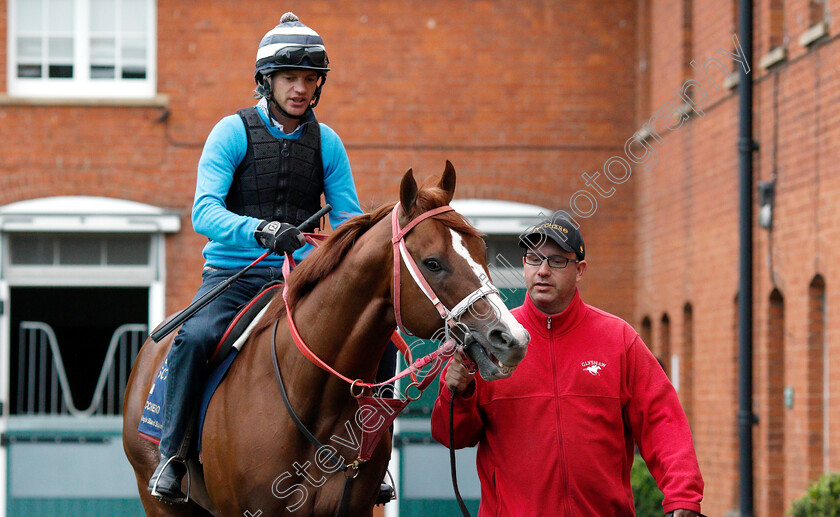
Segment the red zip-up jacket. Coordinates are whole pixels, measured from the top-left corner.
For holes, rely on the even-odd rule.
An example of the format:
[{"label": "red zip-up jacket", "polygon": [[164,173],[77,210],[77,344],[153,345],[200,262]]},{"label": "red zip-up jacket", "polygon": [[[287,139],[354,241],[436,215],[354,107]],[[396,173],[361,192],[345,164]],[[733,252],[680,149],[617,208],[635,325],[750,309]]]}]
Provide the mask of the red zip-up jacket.
[{"label": "red zip-up jacket", "polygon": [[[688,423],[675,391],[662,368],[631,326],[617,317],[583,303],[577,292],[567,310],[551,317],[539,311],[527,296],[524,305],[511,312],[532,336],[525,357],[510,378],[486,383],[476,374],[475,384],[454,398],[455,448],[478,445],[477,466],[481,487],[480,517],[553,515],[571,517],[602,516],[634,516],[634,507],[629,477],[636,443],[664,496],[663,510],[689,509],[699,512],[704,487]],[[450,392],[444,381],[444,372],[431,418],[432,436],[448,447]]]}]

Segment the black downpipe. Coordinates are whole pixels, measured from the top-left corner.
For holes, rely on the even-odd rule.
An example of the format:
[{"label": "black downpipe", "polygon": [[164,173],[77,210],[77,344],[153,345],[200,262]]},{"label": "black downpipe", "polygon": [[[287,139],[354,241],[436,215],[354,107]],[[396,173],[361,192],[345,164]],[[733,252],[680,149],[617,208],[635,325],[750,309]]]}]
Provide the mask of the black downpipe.
[{"label": "black downpipe", "polygon": [[[739,136],[738,141],[739,163],[739,238],[740,242],[738,314],[739,330],[739,406],[738,415],[739,437],[740,517],[753,517],[753,452],[752,427],[756,420],[752,408],[753,389],[752,382],[753,363],[752,359],[753,333],[753,209],[752,205],[753,183],[753,152],[757,149],[753,139],[753,78],[745,68],[741,66],[739,88]],[[745,63],[752,69],[753,39],[753,0],[739,0],[739,17],[740,39]]]}]

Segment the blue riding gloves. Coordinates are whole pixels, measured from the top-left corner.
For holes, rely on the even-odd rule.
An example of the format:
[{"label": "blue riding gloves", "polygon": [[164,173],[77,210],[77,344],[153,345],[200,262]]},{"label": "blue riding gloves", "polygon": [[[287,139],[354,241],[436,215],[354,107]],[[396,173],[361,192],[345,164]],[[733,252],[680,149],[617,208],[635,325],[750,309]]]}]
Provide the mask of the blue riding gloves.
[{"label": "blue riding gloves", "polygon": [[305,241],[304,237],[296,227],[290,224],[277,221],[262,221],[255,231],[254,235],[258,243],[263,247],[281,255],[285,252],[291,253],[304,245]]}]

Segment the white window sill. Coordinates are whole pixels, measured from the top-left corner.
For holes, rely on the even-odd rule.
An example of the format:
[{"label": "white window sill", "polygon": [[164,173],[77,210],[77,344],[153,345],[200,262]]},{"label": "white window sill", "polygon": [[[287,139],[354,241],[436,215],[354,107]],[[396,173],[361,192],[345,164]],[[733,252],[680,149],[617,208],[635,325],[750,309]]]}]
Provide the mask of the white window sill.
[{"label": "white window sill", "polygon": [[169,95],[165,94],[159,94],[149,98],[51,98],[16,96],[10,96],[5,93],[0,93],[0,106],[80,106],[103,107],[140,107],[165,108],[169,107],[170,102]]},{"label": "white window sill", "polygon": [[807,47],[811,45],[828,34],[828,24],[824,21],[820,21],[809,28],[799,36],[799,44],[803,47]]},{"label": "white window sill", "polygon": [[759,62],[759,66],[765,70],[785,61],[787,57],[787,49],[783,46],[777,46],[762,56]]},{"label": "white window sill", "polygon": [[730,90],[734,89],[739,85],[740,81],[740,73],[741,72],[737,71],[732,73],[724,79],[724,87]]}]

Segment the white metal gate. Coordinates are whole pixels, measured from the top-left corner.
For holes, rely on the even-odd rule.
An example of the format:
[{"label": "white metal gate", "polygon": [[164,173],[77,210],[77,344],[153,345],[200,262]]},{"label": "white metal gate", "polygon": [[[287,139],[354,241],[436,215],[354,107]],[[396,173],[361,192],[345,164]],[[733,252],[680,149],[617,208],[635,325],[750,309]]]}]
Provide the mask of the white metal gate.
[{"label": "white metal gate", "polygon": [[84,409],[78,408],[73,396],[56,336],[49,324],[42,322],[24,321],[20,322],[16,413],[30,415],[51,415],[68,414],[74,416],[105,415],[118,415],[122,413],[123,395],[130,371],[139,349],[147,335],[147,326],[143,324],[125,324],[116,329],[111,338],[98,378],[91,403]]}]

